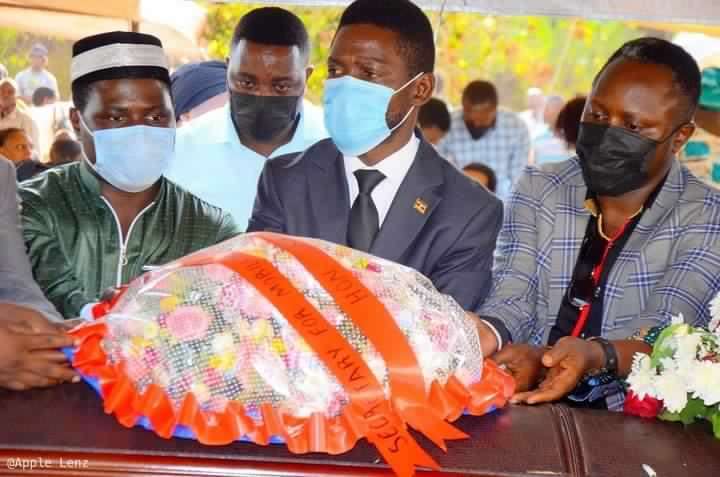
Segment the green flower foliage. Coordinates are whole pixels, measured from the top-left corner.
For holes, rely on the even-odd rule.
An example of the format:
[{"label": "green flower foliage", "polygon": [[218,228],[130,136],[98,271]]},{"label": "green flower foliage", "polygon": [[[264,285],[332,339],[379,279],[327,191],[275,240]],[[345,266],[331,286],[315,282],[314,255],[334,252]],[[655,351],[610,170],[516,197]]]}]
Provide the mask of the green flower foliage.
[{"label": "green flower foliage", "polygon": [[[611,54],[624,42],[646,34],[643,30],[632,28],[621,22],[606,22],[540,17],[494,17],[473,13],[445,13],[441,19],[438,12],[427,12],[437,31],[437,72],[443,87],[438,95],[458,106],[463,87],[470,81],[481,78],[493,81],[498,87],[503,105],[522,110],[527,87],[537,86],[549,93],[559,94],[567,98],[589,92],[594,76]],[[308,86],[308,97],[316,103],[321,100],[322,86],[327,74],[325,64],[329,48],[342,8],[289,7],[305,23],[312,41],[311,61],[315,69]],[[226,57],[234,26],[243,15],[262,4],[236,4],[209,5],[208,41],[210,56],[221,59]]]}]

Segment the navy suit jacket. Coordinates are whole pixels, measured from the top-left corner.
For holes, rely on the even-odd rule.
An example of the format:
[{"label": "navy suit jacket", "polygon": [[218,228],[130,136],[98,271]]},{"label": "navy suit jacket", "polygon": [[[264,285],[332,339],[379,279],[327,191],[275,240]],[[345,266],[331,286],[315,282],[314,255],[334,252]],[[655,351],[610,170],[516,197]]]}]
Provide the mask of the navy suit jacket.
[{"label": "navy suit jacket", "polygon": [[[491,285],[491,271],[496,240],[502,221],[502,202],[483,187],[474,183],[439,155],[429,143],[422,140],[417,155],[398,192],[371,248],[371,254],[411,267],[429,278],[439,290],[454,297],[464,309],[475,309],[484,299]],[[298,236],[317,238],[347,246],[347,232],[351,205],[343,156],[330,139],[317,143],[301,154],[283,156],[267,161],[259,181],[258,192],[247,232],[269,231]]]}]

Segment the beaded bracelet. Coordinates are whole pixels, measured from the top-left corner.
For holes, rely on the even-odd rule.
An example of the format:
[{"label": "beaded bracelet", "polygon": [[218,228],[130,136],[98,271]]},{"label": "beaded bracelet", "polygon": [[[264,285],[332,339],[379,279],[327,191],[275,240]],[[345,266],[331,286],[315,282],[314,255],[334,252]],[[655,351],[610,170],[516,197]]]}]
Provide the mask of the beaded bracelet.
[{"label": "beaded bracelet", "polygon": [[650,346],[653,347],[661,333],[666,329],[666,326],[655,326],[648,329],[644,329],[636,331],[631,338],[638,341],[643,341]]},{"label": "beaded bracelet", "polygon": [[652,347],[654,346],[661,333],[666,329],[666,326],[654,326],[648,330],[643,339],[645,343]]}]

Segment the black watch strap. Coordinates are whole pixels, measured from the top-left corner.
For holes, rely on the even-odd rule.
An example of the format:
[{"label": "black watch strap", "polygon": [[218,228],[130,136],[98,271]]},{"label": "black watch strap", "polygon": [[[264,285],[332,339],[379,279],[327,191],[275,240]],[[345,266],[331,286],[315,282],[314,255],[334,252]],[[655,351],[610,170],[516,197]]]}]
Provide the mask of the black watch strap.
[{"label": "black watch strap", "polygon": [[604,367],[605,371],[613,375],[617,375],[618,369],[618,357],[617,352],[614,345],[609,341],[601,337],[594,337],[587,340],[590,341],[597,342],[603,349],[606,359]]}]

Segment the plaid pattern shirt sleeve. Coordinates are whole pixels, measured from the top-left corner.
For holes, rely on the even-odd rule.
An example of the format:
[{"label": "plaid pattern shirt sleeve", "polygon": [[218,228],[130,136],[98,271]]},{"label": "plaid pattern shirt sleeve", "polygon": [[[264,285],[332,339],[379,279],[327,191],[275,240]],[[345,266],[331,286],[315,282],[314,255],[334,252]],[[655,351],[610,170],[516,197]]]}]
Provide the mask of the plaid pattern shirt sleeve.
[{"label": "plaid pattern shirt sleeve", "polygon": [[537,312],[536,308],[538,292],[538,265],[539,260],[537,244],[538,238],[537,229],[538,213],[542,207],[533,190],[533,168],[528,168],[520,178],[506,208],[505,218],[498,238],[493,275],[493,286],[487,300],[477,313],[480,317],[486,316],[502,320],[514,341],[519,342],[527,341],[536,320]]}]

